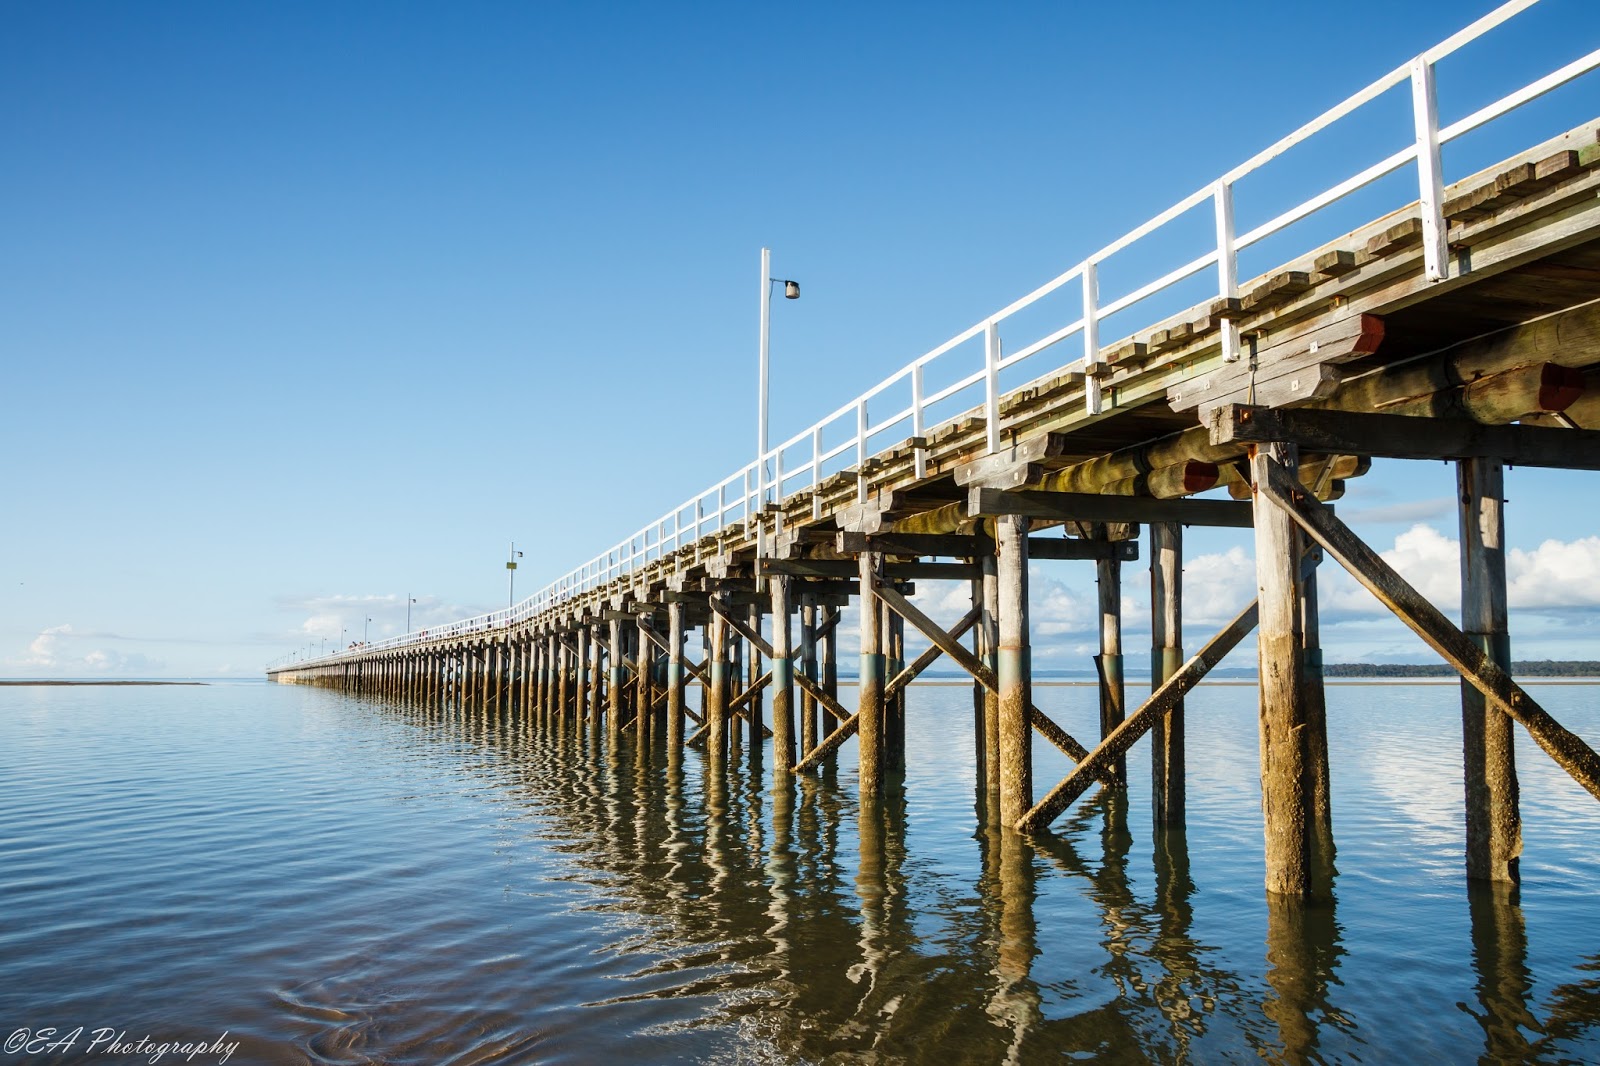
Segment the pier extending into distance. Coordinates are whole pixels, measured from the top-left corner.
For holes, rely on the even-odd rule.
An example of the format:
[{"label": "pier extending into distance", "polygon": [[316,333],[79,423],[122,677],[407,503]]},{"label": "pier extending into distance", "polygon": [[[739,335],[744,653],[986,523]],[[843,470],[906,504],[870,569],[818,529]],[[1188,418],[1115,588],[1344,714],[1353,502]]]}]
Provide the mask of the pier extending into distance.
[{"label": "pier extending into distance", "polygon": [[[703,751],[709,774],[734,772],[730,749],[770,750],[776,788],[820,767],[856,737],[863,819],[905,757],[907,685],[940,657],[971,675],[981,816],[1021,832],[1041,833],[1088,789],[1121,787],[1129,747],[1149,735],[1155,821],[1180,826],[1185,818],[1184,695],[1253,629],[1259,631],[1261,768],[1268,890],[1314,897],[1333,838],[1317,612],[1318,566],[1340,564],[1462,674],[1467,874],[1514,884],[1522,846],[1512,728],[1517,727],[1599,800],[1600,756],[1509,677],[1503,501],[1505,465],[1600,470],[1600,119],[1542,141],[1492,167],[1446,184],[1440,148],[1600,66],[1599,49],[1452,123],[1439,122],[1434,64],[1535,3],[1518,0],[1491,13],[1021,299],[976,324],[603,554],[510,609],[267,669],[271,678],[396,699],[478,703],[596,738]],[[1376,459],[1454,461],[1460,497],[1462,624],[1447,619],[1337,517],[1331,502]],[[1030,559],[1093,561],[1100,586],[1100,735],[1074,739],[1032,702],[1028,574]],[[1234,227],[1234,188],[1241,178],[1389,92],[1409,93],[1416,137],[1410,144],[1251,230]],[[1252,527],[1259,597],[1188,656],[1181,624],[1183,526]],[[1253,278],[1238,279],[1239,254],[1390,175],[1408,175],[1412,202]],[[1149,247],[1195,211],[1215,217],[1215,247],[1112,300],[1099,291],[1102,264]],[[1138,558],[1142,534],[1151,572],[1153,694],[1131,709],[1124,698],[1120,569]],[[917,581],[968,581],[971,609],[948,629],[912,602]],[[854,708],[839,699],[840,612],[859,604],[860,673]],[[1031,755],[1037,732],[1076,764],[1063,781],[1036,788]],[[1145,314],[1143,327],[1113,340],[1103,324]],[[907,662],[907,624],[932,645]],[[697,629],[704,657],[686,650]],[[1208,277],[1213,293],[1188,302]]]}]

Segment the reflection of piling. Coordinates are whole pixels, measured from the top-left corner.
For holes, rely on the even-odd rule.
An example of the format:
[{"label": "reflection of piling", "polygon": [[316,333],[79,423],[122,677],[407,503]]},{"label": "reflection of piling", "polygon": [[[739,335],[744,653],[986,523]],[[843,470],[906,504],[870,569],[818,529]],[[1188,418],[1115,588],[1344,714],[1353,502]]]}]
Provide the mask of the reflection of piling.
[{"label": "reflection of piling", "polygon": [[1533,978],[1527,964],[1527,937],[1516,886],[1502,881],[1482,880],[1469,882],[1468,891],[1472,947],[1477,997],[1481,1012],[1475,1015],[1484,1031],[1484,1062],[1522,1062],[1534,1057],[1535,1050],[1525,1033],[1542,1031],[1543,1027],[1528,1007],[1533,991]]},{"label": "reflection of piling", "polygon": [[1267,960],[1269,968],[1266,979],[1273,993],[1263,1004],[1264,1012],[1276,1027],[1282,1051],[1282,1061],[1295,1064],[1319,1062],[1319,1029],[1326,1020],[1338,1020],[1328,996],[1341,950],[1333,905],[1329,902],[1268,894]]}]

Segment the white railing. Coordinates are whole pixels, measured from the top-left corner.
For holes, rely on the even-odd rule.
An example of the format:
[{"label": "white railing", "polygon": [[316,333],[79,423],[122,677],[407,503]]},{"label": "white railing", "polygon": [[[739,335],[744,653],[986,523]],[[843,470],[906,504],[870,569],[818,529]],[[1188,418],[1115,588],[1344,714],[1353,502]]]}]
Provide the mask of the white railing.
[{"label": "white railing", "polygon": [[[1100,415],[1104,403],[1095,371],[1100,365],[1099,323],[1214,267],[1217,298],[1238,297],[1238,253],[1408,166],[1415,166],[1427,278],[1442,281],[1449,271],[1442,206],[1442,146],[1599,67],[1600,50],[1594,50],[1451,124],[1439,125],[1434,65],[1540,1],[1511,0],[1411,61],[1395,69],[1233,169],[1019,299],[960,332],[757,459],[513,607],[453,623],[364,645],[360,651],[376,651],[457,635],[501,629],[539,615],[552,606],[630,574],[711,534],[737,526],[753,533],[765,503],[787,500],[785,484],[800,479],[799,493],[811,492],[814,515],[820,517],[820,487],[831,464],[851,456],[840,468],[857,470],[858,499],[866,498],[873,439],[897,427],[917,441],[914,460],[918,477],[925,472],[927,415],[936,406],[981,385],[988,451],[1000,450],[1000,374],[1075,336],[1081,338],[1082,355],[1061,368],[1083,371],[1086,411]],[[1412,143],[1241,235],[1234,225],[1234,189],[1239,180],[1399,86],[1409,83],[1415,137]],[[1196,258],[1106,302],[1099,287],[1100,265],[1210,201],[1215,225],[1215,246]],[[1001,343],[1001,324],[1076,281],[1081,295],[1072,319],[1005,355]],[[929,394],[924,387],[927,368],[981,337],[981,356],[953,381]],[[1224,359],[1239,358],[1238,325],[1225,319],[1220,322]],[[823,447],[830,430],[844,438],[838,445]],[[874,421],[868,410],[892,408]]]}]

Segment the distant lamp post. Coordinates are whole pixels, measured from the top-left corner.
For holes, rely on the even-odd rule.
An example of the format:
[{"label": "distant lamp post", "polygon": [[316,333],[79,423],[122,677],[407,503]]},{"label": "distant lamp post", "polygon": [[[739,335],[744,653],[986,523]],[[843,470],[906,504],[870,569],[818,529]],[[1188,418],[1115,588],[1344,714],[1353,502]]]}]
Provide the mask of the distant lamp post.
[{"label": "distant lamp post", "polygon": [[418,601],[408,593],[407,596],[407,615],[406,630],[408,634],[411,632],[411,606]]},{"label": "distant lamp post", "polygon": [[514,577],[518,565],[516,560],[522,557],[523,553],[515,549],[514,541],[511,541],[509,551],[509,556],[506,566],[508,573],[508,611],[514,604]]},{"label": "distant lamp post", "polygon": [[370,624],[373,619],[370,617],[365,617],[364,628],[363,646],[369,643],[369,638]]},{"label": "distant lamp post", "polygon": [[784,284],[784,298],[792,300],[798,299],[800,294],[799,282],[789,279],[779,279],[771,276],[770,248],[761,248],[761,259],[758,418],[758,499],[760,506],[765,504],[767,479],[769,388],[770,340],[770,314],[772,286],[779,283]]},{"label": "distant lamp post", "polygon": [[341,645],[346,644],[346,639],[348,631],[348,627],[342,627],[340,641]]}]

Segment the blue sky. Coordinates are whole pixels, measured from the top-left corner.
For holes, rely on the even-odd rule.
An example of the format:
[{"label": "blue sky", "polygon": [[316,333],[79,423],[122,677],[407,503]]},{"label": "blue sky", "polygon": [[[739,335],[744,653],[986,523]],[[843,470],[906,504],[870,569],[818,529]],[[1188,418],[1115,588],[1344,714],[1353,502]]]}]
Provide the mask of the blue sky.
[{"label": "blue sky", "polygon": [[[409,593],[420,625],[504,604],[506,541],[525,549],[519,593],[565,572],[746,462],[754,444],[757,251],[773,246],[775,273],[804,281],[804,299],[774,307],[773,435],[786,438],[939,342],[1021,295],[1494,5],[1350,1],[1338,7],[1168,4],[862,5],[9,4],[0,34],[0,278],[9,520],[0,527],[0,675],[250,675],[280,653],[341,631],[399,632]],[[1519,654],[1600,658],[1591,622],[1600,599],[1600,550],[1589,514],[1564,502],[1595,486],[1588,475],[1517,472],[1511,480],[1511,543],[1530,554],[1513,645]],[[1579,0],[1548,0],[1439,70],[1447,121],[1600,43],[1600,9]],[[1445,565],[1454,528],[1449,470],[1390,466],[1353,485],[1344,509],[1367,535],[1431,581]],[[1406,143],[1399,96],[1240,188],[1241,224],[1256,222]],[[1446,153],[1452,178],[1595,116],[1594,75]],[[1329,633],[1329,657],[1423,657],[1352,598]],[[1087,639],[1074,608],[1093,597],[1087,574],[1064,564],[1039,574],[1060,613],[1041,642],[1064,661]],[[1242,538],[1195,533],[1190,583],[1232,590]],[[1558,554],[1578,576],[1554,593],[1539,578]],[[1301,249],[1283,246],[1242,265],[1246,277]],[[1330,237],[1364,218],[1322,219]]]}]

